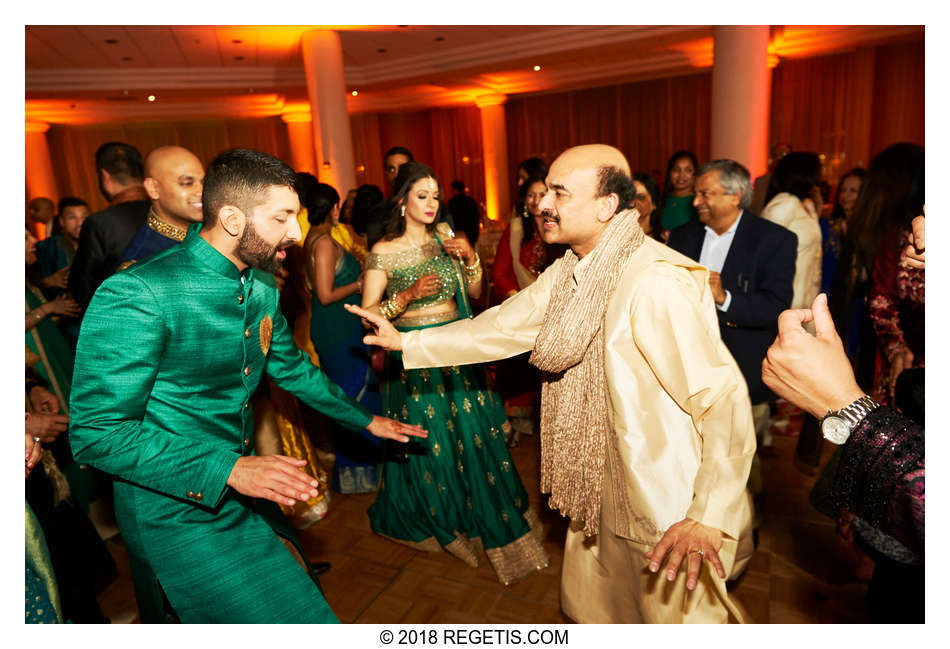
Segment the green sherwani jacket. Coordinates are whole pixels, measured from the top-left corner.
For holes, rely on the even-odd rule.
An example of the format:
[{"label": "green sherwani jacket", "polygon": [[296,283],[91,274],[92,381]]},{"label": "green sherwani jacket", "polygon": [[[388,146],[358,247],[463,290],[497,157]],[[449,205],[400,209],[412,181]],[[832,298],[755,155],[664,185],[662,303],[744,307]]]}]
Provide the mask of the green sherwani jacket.
[{"label": "green sherwani jacket", "polygon": [[115,475],[115,511],[120,530],[131,551],[150,565],[182,622],[336,622],[336,618],[315,583],[293,558],[261,512],[265,503],[241,495],[225,484],[238,457],[254,453],[252,395],[265,372],[280,386],[349,429],[360,430],[369,424],[373,416],[349,397],[297,349],[279,306],[273,275],[249,269],[243,272],[193,231],[184,242],[108,278],[97,291],[84,317],[77,349],[70,408],[70,436],[75,459]]}]

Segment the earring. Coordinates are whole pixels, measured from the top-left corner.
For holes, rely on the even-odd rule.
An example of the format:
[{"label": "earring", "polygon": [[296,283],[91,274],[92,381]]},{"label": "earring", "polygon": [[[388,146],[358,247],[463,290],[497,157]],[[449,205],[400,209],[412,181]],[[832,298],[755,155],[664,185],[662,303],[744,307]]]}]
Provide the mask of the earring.
[{"label": "earring", "polygon": [[527,219],[529,218],[529,214],[526,208],[523,211],[523,216],[526,220]]},{"label": "earring", "polygon": [[401,217],[405,217],[406,208],[405,205],[402,205],[401,208]]}]

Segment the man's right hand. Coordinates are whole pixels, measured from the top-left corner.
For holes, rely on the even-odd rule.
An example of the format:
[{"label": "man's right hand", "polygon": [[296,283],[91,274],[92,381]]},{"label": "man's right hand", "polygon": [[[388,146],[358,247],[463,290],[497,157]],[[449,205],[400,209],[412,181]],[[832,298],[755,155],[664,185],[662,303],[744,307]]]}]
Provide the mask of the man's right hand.
[{"label": "man's right hand", "polygon": [[372,313],[368,311],[350,304],[345,304],[344,307],[350,312],[361,317],[370,323],[373,327],[375,335],[368,335],[363,338],[363,342],[368,345],[376,345],[392,351],[397,351],[402,349],[402,344],[401,333],[385,318],[378,314]]},{"label": "man's right hand", "polygon": [[267,455],[263,456],[243,456],[238,459],[232,469],[226,484],[245,496],[268,499],[281,505],[293,506],[297,500],[304,502],[318,495],[318,481],[299,469],[307,464],[306,460],[279,455]]}]

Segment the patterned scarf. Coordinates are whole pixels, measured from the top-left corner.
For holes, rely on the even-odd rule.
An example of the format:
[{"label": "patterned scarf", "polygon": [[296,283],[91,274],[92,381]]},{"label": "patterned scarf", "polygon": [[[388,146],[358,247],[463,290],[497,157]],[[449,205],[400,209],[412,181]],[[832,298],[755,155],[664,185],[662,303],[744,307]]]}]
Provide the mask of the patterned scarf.
[{"label": "patterned scarf", "polygon": [[530,362],[543,371],[541,422],[541,491],[551,493],[550,504],[577,523],[583,523],[585,535],[591,536],[599,531],[603,478],[609,450],[617,447],[611,420],[611,410],[606,382],[604,325],[607,307],[625,262],[644,240],[636,210],[625,210],[614,217],[601,236],[582,275],[575,284],[573,272],[578,262],[578,256],[570,249],[564,255]]}]

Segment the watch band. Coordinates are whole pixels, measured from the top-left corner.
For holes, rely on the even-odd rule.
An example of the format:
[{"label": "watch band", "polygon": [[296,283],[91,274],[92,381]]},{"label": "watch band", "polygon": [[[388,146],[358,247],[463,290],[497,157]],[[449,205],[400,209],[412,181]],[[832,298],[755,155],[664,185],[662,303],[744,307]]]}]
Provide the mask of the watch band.
[{"label": "watch band", "polygon": [[853,431],[857,424],[880,405],[874,401],[867,395],[863,396],[835,413],[847,421],[850,429]]}]

